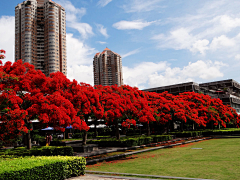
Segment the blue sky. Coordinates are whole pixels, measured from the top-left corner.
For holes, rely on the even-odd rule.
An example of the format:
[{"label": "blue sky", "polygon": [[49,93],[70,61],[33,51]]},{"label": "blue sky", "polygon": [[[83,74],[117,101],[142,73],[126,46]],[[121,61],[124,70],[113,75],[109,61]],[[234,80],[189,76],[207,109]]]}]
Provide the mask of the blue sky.
[{"label": "blue sky", "polygon": [[[124,84],[138,87],[141,89],[167,85],[193,81],[198,83],[226,79],[233,79],[240,82],[239,72],[240,64],[240,14],[239,10],[240,4],[239,0],[219,0],[148,0],[54,0],[66,9],[67,17],[67,36],[68,78],[88,83],[93,85],[93,69],[92,65],[93,57],[97,52],[102,52],[107,47],[122,56],[123,72],[123,78]],[[4,1],[0,0],[0,7],[4,7],[0,12],[0,48],[5,49],[7,53],[6,61],[12,61],[14,53],[14,9],[17,4],[22,2],[22,0],[16,0]]]}]

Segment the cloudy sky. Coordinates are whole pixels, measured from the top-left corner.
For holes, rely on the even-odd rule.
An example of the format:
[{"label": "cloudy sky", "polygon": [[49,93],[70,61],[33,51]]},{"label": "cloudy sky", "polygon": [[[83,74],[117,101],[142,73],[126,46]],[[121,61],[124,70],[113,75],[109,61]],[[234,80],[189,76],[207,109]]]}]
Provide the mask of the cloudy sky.
[{"label": "cloudy sky", "polygon": [[[67,17],[67,36],[68,78],[75,79],[80,82],[85,82],[93,85],[93,67],[92,65],[94,53],[101,52],[107,47],[122,56],[123,72],[123,78],[124,84],[135,86],[141,89],[167,85],[193,81],[198,83],[226,79],[233,79],[240,82],[239,70],[240,66],[240,14],[239,10],[240,4],[239,0],[219,0],[146,0],[54,0],[66,9]],[[5,49],[7,52],[7,61],[13,61],[14,51],[14,9],[17,4],[23,2],[23,0],[11,0],[5,1],[1,0],[0,5],[1,9],[0,14],[0,49]]]}]

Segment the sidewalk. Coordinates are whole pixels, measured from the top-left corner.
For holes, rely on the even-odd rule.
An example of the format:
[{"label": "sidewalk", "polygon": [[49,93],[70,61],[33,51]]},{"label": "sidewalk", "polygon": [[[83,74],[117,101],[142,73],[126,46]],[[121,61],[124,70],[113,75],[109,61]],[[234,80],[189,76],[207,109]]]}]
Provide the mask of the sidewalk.
[{"label": "sidewalk", "polygon": [[160,179],[149,179],[143,178],[129,177],[117,176],[113,176],[97,175],[87,174],[87,175],[76,177],[68,179],[66,180],[162,180]]}]

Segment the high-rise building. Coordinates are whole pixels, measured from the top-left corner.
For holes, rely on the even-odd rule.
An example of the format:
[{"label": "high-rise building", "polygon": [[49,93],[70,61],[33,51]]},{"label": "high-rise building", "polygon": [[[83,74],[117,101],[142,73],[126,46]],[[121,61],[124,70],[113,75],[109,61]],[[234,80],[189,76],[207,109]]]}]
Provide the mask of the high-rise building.
[{"label": "high-rise building", "polygon": [[94,80],[94,85],[101,85],[105,86],[116,85],[120,86],[123,85],[122,65],[122,63],[121,56],[107,48],[105,48],[102,53],[96,53],[96,54],[93,59]]},{"label": "high-rise building", "polygon": [[48,77],[50,73],[59,71],[66,75],[67,75],[66,37],[66,16],[65,9],[58,4],[50,0],[27,0],[20,4],[15,7],[15,62],[19,59],[34,65],[36,70],[41,70]]}]

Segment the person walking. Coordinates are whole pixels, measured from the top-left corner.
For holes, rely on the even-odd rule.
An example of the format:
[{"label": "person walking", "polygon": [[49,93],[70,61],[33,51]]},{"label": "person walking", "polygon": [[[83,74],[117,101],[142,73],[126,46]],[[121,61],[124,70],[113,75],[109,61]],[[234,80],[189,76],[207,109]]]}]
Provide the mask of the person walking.
[{"label": "person walking", "polygon": [[49,146],[52,139],[52,136],[50,134],[46,133],[46,146]]}]

